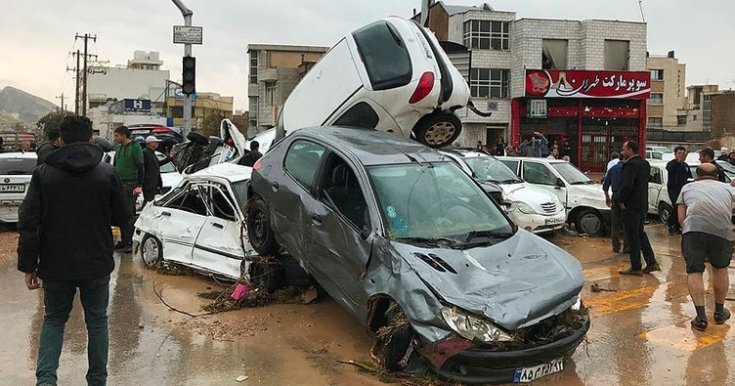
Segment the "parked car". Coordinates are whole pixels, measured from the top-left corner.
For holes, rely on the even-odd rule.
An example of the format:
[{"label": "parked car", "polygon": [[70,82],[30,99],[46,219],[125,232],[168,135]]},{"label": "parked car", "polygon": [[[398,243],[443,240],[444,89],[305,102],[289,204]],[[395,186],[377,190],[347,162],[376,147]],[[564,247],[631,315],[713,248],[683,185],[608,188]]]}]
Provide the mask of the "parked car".
[{"label": "parked car", "polygon": [[300,128],[321,125],[351,126],[394,132],[432,147],[442,147],[454,142],[461,132],[461,122],[453,112],[468,105],[470,92],[467,82],[450,61],[431,31],[412,21],[394,17],[389,17],[356,30],[343,38],[310,70],[294,89],[284,104],[279,121],[280,134],[277,139]]},{"label": "parked car", "polygon": [[717,164],[721,167],[722,167],[724,171],[726,176],[730,181],[734,179],[735,179],[735,165],[723,160],[716,160]]},{"label": "parked car", "polygon": [[568,161],[541,158],[509,157],[498,158],[525,181],[556,195],[566,209],[567,217],[567,223],[574,224],[578,232],[593,235],[603,234],[610,219],[610,210],[606,204],[604,193],[600,184],[593,181]]},{"label": "parked car", "polygon": [[522,228],[530,232],[539,233],[551,232],[561,229],[566,221],[566,212],[563,205],[555,195],[525,182],[521,179],[503,163],[493,156],[466,149],[453,149],[440,152],[459,165],[465,172],[479,181],[485,190],[489,187],[494,190],[498,185],[501,190],[501,201],[497,201],[504,207],[512,221]]},{"label": "parked car", "polygon": [[279,252],[293,256],[330,296],[375,334],[381,330],[373,350],[383,367],[393,371],[404,367],[404,357],[429,362],[441,377],[465,383],[510,382],[516,377],[561,371],[564,359],[576,349],[589,327],[589,318],[579,303],[583,280],[579,261],[552,243],[515,226],[475,181],[444,156],[419,143],[380,131],[337,127],[318,127],[298,130],[273,146],[253,167],[247,225],[250,244],[263,257]]},{"label": "parked car", "polygon": [[36,166],[37,156],[35,152],[13,152],[9,153],[0,153],[0,223],[18,223],[18,211],[24,200],[34,170]]},{"label": "parked car", "polygon": [[[162,183],[161,194],[164,194],[171,190],[174,186],[177,186],[182,179],[182,175],[178,172],[172,162],[167,162],[161,165],[159,171],[160,169]],[[102,161],[103,162],[110,164],[114,166],[114,162],[115,150],[104,153]],[[138,195],[136,203],[136,210],[139,211],[143,208],[143,195]],[[163,153],[156,151],[156,155],[159,162],[162,162],[168,158]]]},{"label": "parked car", "polygon": [[251,262],[258,254],[250,247],[245,233],[241,227],[245,219],[242,208],[247,200],[247,184],[250,177],[251,168],[228,163],[223,163],[185,177],[180,182],[170,193],[159,197],[143,209],[135,224],[135,231],[133,237],[133,254],[140,256],[146,265],[153,266],[163,261],[172,262],[193,268],[209,274],[234,280],[250,277]]}]

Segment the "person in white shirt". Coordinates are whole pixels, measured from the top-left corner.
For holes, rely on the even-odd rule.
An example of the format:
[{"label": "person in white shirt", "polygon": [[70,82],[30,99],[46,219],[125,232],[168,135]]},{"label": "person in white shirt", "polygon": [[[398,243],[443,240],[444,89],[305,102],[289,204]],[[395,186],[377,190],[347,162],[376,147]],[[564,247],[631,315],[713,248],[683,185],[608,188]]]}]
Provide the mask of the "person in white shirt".
[{"label": "person in white shirt", "polygon": [[613,152],[611,155],[611,159],[608,163],[606,169],[606,173],[614,166],[620,162],[620,158],[619,160],[620,154],[617,152]]}]

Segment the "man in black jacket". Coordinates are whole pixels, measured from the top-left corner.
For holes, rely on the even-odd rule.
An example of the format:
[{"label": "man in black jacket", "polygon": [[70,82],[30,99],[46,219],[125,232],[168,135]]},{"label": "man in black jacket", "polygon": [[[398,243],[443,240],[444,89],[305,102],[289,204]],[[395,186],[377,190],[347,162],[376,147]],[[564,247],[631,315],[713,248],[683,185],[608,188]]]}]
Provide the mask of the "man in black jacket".
[{"label": "man in black jacket", "polygon": [[48,156],[59,147],[59,141],[60,135],[58,130],[52,130],[47,133],[47,141],[40,145],[36,151],[37,155],[37,166],[43,164]]},{"label": "man in black jacket", "polygon": [[40,337],[36,376],[39,384],[57,385],[56,373],[62,348],[64,327],[71,311],[75,293],[78,287],[87,325],[89,366],[86,378],[89,385],[104,385],[107,377],[108,337],[107,309],[109,294],[109,275],[114,270],[112,225],[121,226],[129,220],[129,213],[121,182],[113,167],[101,161],[103,153],[99,147],[90,143],[92,138],[92,123],[87,117],[69,116],[62,121],[60,131],[62,147],[50,154],[44,164],[35,169],[20,214],[19,222],[18,269],[24,273],[28,290],[40,289],[39,279],[43,280],[45,315]]},{"label": "man in black jacket", "polygon": [[[679,146],[674,149],[674,154],[675,158],[667,163],[666,167],[667,173],[667,190],[673,209],[675,207],[680,193],[684,185],[692,178],[692,174],[688,165],[685,161],[686,155],[686,148]],[[668,220],[668,229],[670,234],[681,233],[681,228],[678,221],[677,210],[674,209]]]},{"label": "man in black jacket", "polygon": [[723,168],[716,161],[714,151],[710,148],[704,148],[699,153],[699,159],[701,164],[707,163],[711,163],[716,166],[717,174],[717,180],[721,182],[727,182],[726,176]]},{"label": "man in black jacket", "polygon": [[[655,258],[650,242],[644,229],[644,223],[648,207],[648,185],[650,177],[650,164],[644,159],[640,157],[638,144],[633,141],[627,141],[621,149],[625,160],[622,173],[622,181],[619,192],[619,200],[623,213],[623,219],[625,230],[629,243],[631,267],[626,270],[620,271],[620,274],[640,276],[644,273],[648,273],[661,270]],[[646,262],[646,268],[641,268],[641,251]]]},{"label": "man in black jacket", "polygon": [[144,174],[142,188],[143,189],[144,203],[147,203],[153,200],[155,196],[159,192],[162,187],[162,181],[160,171],[160,165],[157,157],[155,153],[161,141],[154,136],[148,136],[145,141],[147,146],[143,149],[144,167]]}]

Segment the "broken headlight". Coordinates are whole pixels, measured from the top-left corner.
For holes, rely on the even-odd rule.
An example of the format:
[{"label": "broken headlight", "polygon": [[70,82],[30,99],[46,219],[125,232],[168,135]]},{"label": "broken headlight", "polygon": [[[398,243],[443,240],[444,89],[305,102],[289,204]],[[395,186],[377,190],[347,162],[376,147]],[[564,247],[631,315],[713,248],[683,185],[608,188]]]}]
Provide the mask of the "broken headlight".
[{"label": "broken headlight", "polygon": [[537,212],[529,205],[525,203],[520,201],[517,201],[512,203],[512,208],[514,207],[521,212],[525,214],[536,214]]},{"label": "broken headlight", "polygon": [[513,337],[496,326],[486,319],[456,308],[446,307],[442,307],[441,314],[444,320],[450,328],[464,338],[472,341],[489,343],[514,341]]},{"label": "broken headlight", "polygon": [[577,311],[581,309],[582,307],[582,300],[581,295],[578,295],[576,299],[576,301],[571,307],[572,310]]}]

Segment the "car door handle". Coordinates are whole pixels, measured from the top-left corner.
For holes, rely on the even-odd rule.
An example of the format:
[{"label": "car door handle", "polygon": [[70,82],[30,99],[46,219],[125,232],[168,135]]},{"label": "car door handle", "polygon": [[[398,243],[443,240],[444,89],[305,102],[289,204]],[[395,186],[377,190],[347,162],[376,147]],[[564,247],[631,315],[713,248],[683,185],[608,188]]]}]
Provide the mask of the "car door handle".
[{"label": "car door handle", "polygon": [[224,226],[222,224],[216,223],[211,223],[211,227],[212,226],[219,229],[224,229]]},{"label": "car door handle", "polygon": [[164,212],[161,212],[161,215],[170,217],[171,215],[171,213],[166,211],[162,211]]},{"label": "car door handle", "polygon": [[273,182],[272,184],[272,188],[274,192],[277,192],[279,190],[280,186],[281,185],[277,182]]},{"label": "car door handle", "polygon": [[311,218],[314,223],[318,225],[322,223],[323,219],[321,215],[315,214],[311,214]]}]

